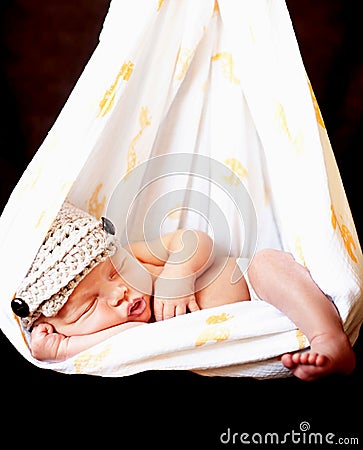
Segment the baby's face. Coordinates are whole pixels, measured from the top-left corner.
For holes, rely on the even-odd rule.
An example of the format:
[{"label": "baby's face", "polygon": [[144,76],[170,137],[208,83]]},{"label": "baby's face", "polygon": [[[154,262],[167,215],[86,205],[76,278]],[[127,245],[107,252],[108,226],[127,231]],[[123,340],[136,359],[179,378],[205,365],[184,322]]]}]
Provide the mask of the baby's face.
[{"label": "baby's face", "polygon": [[[57,332],[69,336],[90,334],[105,329],[128,322],[148,322],[151,317],[151,310],[150,303],[152,284],[151,277],[145,269],[141,272],[137,262],[130,257],[127,264],[129,276],[121,277],[114,265],[109,258],[95,267],[77,286],[65,304],[55,317],[44,318],[40,321],[52,324]],[[138,290],[137,286],[126,281],[132,277],[132,272],[143,276],[142,285],[142,290]]]}]

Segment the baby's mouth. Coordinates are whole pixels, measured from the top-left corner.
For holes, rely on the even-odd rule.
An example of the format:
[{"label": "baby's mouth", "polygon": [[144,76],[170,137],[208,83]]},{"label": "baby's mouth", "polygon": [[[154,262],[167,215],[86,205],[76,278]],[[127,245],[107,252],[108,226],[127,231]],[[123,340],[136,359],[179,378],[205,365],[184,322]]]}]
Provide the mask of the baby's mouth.
[{"label": "baby's mouth", "polygon": [[145,310],[147,305],[146,306],[146,301],[142,298],[135,298],[137,299],[133,299],[131,304],[129,305],[128,310],[128,316],[134,317],[137,316],[141,315]]}]

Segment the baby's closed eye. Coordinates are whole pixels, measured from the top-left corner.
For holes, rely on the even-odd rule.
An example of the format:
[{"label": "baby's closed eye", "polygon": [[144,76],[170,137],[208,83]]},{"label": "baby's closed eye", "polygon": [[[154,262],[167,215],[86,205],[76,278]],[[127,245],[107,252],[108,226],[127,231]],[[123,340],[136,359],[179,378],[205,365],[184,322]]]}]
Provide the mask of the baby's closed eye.
[{"label": "baby's closed eye", "polygon": [[75,323],[81,319],[87,318],[90,314],[91,315],[96,306],[97,302],[97,296],[95,296],[87,302],[80,308],[75,316],[75,318],[69,323]]}]

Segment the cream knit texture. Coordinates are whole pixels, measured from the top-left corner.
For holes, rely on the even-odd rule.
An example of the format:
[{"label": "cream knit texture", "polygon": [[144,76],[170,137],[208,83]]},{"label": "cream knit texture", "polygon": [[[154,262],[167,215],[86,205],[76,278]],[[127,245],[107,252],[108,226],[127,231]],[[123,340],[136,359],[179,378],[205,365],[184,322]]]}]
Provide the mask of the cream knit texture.
[{"label": "cream knit texture", "polygon": [[16,297],[26,302],[29,308],[29,315],[21,319],[26,329],[30,330],[35,322],[42,314],[47,317],[55,316],[64,305],[73,291],[82,279],[97,265],[115,252],[116,248],[114,237],[108,234],[104,229],[101,222],[91,215],[66,201],[59,212],[45,238],[33,262],[31,267],[16,293]]}]

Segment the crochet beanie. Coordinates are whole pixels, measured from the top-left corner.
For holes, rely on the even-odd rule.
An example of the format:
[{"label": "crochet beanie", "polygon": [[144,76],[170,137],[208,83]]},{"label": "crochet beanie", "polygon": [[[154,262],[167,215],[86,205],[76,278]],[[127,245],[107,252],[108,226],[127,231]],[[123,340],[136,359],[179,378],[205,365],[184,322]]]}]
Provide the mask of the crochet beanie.
[{"label": "crochet beanie", "polygon": [[111,222],[104,218],[100,221],[93,216],[75,206],[67,201],[65,201],[55,219],[42,244],[27,274],[21,283],[11,304],[13,312],[20,317],[26,330],[30,330],[37,319],[42,315],[49,317],[55,316],[64,305],[73,291],[83,278],[98,264],[114,254],[116,250],[115,230]]}]

